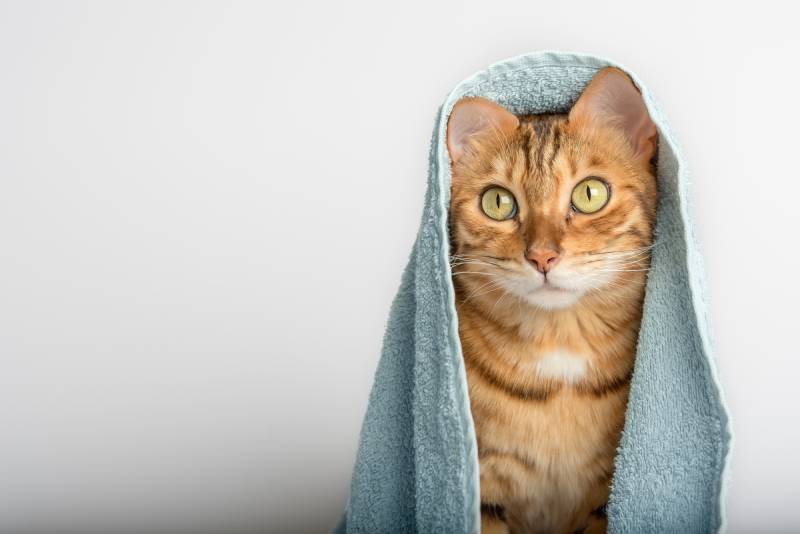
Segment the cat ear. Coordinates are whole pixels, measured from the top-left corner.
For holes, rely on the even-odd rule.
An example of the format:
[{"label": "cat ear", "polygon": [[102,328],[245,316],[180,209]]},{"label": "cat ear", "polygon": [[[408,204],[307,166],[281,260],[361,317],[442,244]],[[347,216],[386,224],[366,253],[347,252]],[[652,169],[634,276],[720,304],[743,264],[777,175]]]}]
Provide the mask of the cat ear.
[{"label": "cat ear", "polygon": [[447,147],[453,164],[460,159],[467,149],[471,139],[487,135],[509,135],[520,125],[517,117],[496,103],[486,99],[477,97],[470,97],[459,100],[454,106],[448,121],[447,134]]},{"label": "cat ear", "polygon": [[635,153],[637,159],[647,164],[653,156],[656,148],[657,131],[655,125],[650,118],[641,94],[627,74],[618,68],[607,67],[597,73],[583,92],[569,113],[570,122],[591,122],[609,125],[619,128],[624,132]]}]

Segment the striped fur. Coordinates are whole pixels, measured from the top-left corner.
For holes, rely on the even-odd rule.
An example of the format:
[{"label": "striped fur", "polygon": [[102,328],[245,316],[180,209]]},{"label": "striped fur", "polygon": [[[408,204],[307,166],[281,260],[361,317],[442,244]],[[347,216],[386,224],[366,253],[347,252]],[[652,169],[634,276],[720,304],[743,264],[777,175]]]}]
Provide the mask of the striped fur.
[{"label": "striped fur", "polygon": [[[607,501],[615,451],[620,438],[635,355],[656,207],[656,190],[652,164],[653,149],[640,158],[623,131],[613,125],[566,115],[520,116],[516,129],[471,137],[465,154],[454,163],[450,215],[454,287],[472,411],[478,442],[484,532],[605,532],[605,505]],[[549,275],[578,296],[567,306],[543,307],[528,297],[534,292],[527,282],[536,273],[524,256],[530,246],[543,243],[561,250],[562,259]],[[570,194],[575,183],[588,176],[600,176],[611,185],[611,200],[599,213],[588,215],[570,210]],[[512,191],[519,206],[515,219],[495,222],[481,212],[480,194],[494,184]]]}]

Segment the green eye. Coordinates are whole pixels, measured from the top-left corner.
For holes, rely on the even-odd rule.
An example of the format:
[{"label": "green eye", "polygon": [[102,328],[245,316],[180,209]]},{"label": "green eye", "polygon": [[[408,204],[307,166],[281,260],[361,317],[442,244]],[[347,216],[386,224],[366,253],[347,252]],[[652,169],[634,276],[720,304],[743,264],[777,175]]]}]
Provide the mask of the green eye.
[{"label": "green eye", "polygon": [[571,197],[573,206],[580,212],[588,214],[597,212],[605,206],[609,200],[610,194],[608,185],[600,179],[591,177],[583,180],[574,188]]},{"label": "green eye", "polygon": [[500,221],[510,219],[516,214],[516,203],[512,194],[505,189],[498,187],[491,187],[484,192],[480,203],[485,214],[491,218]]}]

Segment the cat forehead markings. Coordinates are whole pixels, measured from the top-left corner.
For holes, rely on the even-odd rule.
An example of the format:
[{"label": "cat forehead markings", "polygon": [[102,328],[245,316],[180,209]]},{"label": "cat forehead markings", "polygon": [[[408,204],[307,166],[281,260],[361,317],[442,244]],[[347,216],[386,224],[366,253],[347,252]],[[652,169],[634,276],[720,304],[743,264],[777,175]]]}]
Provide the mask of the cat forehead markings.
[{"label": "cat forehead markings", "polygon": [[515,151],[514,160],[511,167],[511,174],[510,178],[513,183],[520,183],[525,178],[527,171],[526,155],[521,147],[519,149]]},{"label": "cat forehead markings", "polygon": [[493,172],[525,190],[532,198],[549,196],[555,192],[560,178],[556,170],[557,159],[562,155],[561,140],[563,136],[559,127],[553,126],[554,120],[544,120],[538,121],[529,120],[522,122],[509,143],[495,155],[492,165]]}]

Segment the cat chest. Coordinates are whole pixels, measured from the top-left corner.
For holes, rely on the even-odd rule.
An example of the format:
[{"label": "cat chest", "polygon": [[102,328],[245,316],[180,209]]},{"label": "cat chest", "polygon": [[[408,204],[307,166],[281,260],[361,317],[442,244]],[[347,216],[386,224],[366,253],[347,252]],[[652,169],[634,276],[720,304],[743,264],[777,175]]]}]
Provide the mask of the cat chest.
[{"label": "cat chest", "polygon": [[471,388],[473,417],[480,447],[495,450],[519,452],[524,458],[535,458],[548,464],[559,463],[579,463],[597,456],[598,450],[615,444],[616,438],[624,420],[625,398],[621,395],[610,395],[598,398],[578,393],[571,389],[563,389],[553,394],[545,400],[522,400],[503,398],[491,390]]},{"label": "cat chest", "polygon": [[507,503],[507,499],[523,502],[527,499],[536,499],[561,503],[570,508],[579,504],[592,484],[602,483],[612,472],[614,455],[624,420],[625,398],[621,395],[613,395],[598,399],[589,399],[570,390],[561,391],[545,401],[520,401],[512,399],[500,400],[485,389],[476,393],[472,405],[478,445],[482,498],[490,502]]},{"label": "cat chest", "polygon": [[570,464],[579,465],[597,456],[599,450],[615,446],[622,425],[627,395],[627,390],[603,395],[594,395],[581,389],[581,385],[590,378],[593,371],[591,359],[579,353],[561,347],[538,354],[536,358],[514,365],[513,376],[494,374],[476,365],[466,364],[472,409],[480,446],[487,450],[511,451],[530,459],[535,458],[548,464]]},{"label": "cat chest", "polygon": [[578,382],[585,378],[589,367],[589,360],[586,355],[566,348],[558,348],[541,353],[537,359],[520,365],[520,373],[531,373],[542,379],[560,381],[569,384]]}]

